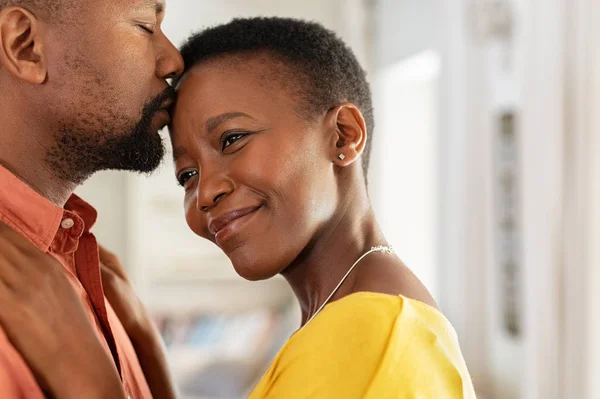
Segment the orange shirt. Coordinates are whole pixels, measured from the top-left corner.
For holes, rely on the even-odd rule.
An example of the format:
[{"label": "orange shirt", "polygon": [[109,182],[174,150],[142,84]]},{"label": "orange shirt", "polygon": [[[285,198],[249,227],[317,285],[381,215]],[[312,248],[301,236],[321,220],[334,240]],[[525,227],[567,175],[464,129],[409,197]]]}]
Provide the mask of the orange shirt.
[{"label": "orange shirt", "polygon": [[[98,247],[95,237],[90,231],[96,220],[97,213],[90,205],[73,194],[63,209],[53,204],[32,189],[0,165],[0,220],[23,235],[41,250],[54,256],[63,266],[65,272],[79,296],[97,333],[99,340],[115,361],[120,371],[125,392],[131,399],[150,399],[152,396],[131,342],[117,316],[104,296],[99,263]],[[0,399],[45,399],[42,392],[25,362],[0,328]]]}]

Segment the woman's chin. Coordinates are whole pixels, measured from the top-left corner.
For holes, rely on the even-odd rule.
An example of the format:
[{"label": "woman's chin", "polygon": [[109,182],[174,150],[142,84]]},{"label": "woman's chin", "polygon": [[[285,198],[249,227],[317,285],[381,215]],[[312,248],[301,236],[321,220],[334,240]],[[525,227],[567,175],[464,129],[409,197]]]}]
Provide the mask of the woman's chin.
[{"label": "woman's chin", "polygon": [[260,281],[269,279],[277,275],[280,272],[277,270],[273,270],[265,265],[266,264],[254,263],[238,262],[232,261],[234,269],[239,276],[249,281]]},{"label": "woman's chin", "polygon": [[238,247],[234,250],[226,253],[237,274],[243,278],[250,281],[257,281],[266,280],[274,277],[281,273],[285,267],[298,255],[295,253],[283,253],[259,246],[243,245]]}]

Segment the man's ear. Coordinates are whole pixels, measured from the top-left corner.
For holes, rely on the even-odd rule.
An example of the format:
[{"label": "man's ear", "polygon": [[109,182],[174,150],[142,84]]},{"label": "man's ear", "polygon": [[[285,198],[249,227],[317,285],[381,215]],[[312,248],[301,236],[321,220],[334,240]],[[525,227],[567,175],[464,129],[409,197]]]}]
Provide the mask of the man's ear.
[{"label": "man's ear", "polygon": [[32,13],[21,7],[9,7],[0,11],[0,68],[4,69],[15,78],[22,81],[34,84],[41,84],[46,80],[47,74],[47,68],[43,52],[44,43],[43,38],[40,32],[41,25],[39,21]]},{"label": "man's ear", "polygon": [[332,139],[332,161],[339,166],[345,167],[355,162],[360,156],[364,150],[367,140],[367,130],[364,118],[360,110],[353,103],[343,103],[332,109],[326,117],[330,120],[328,124],[334,129],[334,136]]}]

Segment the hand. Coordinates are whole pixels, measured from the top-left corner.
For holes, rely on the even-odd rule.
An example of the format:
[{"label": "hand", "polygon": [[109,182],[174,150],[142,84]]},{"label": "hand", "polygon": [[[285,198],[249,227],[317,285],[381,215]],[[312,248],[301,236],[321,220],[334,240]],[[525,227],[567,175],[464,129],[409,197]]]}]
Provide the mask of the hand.
[{"label": "hand", "polygon": [[11,342],[27,362],[42,388],[52,393],[55,398],[124,398],[117,372],[112,360],[101,345],[81,303],[58,261],[42,252],[23,237],[0,222],[0,324]]},{"label": "hand", "polygon": [[117,256],[103,247],[99,245],[99,253],[104,291],[107,298],[132,341],[135,341],[148,334],[151,328],[151,322],[147,312],[136,293],[130,281],[127,276],[124,268]]},{"label": "hand", "polygon": [[147,381],[154,397],[164,399],[177,398],[174,382],[168,370],[168,364],[161,338],[151,321],[145,308],[134,291],[133,287],[126,274],[124,268],[116,255],[100,246],[99,251],[104,291],[106,296],[130,338]]}]

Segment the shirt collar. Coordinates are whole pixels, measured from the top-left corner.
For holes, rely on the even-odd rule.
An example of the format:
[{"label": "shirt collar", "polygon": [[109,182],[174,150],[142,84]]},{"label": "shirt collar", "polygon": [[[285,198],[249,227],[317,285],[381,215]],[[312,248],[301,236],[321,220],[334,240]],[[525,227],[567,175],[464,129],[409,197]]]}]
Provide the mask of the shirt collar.
[{"label": "shirt collar", "polygon": [[60,226],[66,209],[75,213],[84,220],[85,231],[89,231],[97,219],[97,213],[95,209],[74,194],[68,200],[64,208],[59,207],[48,200],[30,187],[5,168],[0,165],[0,220],[19,232],[28,239],[43,252],[47,252]]}]

